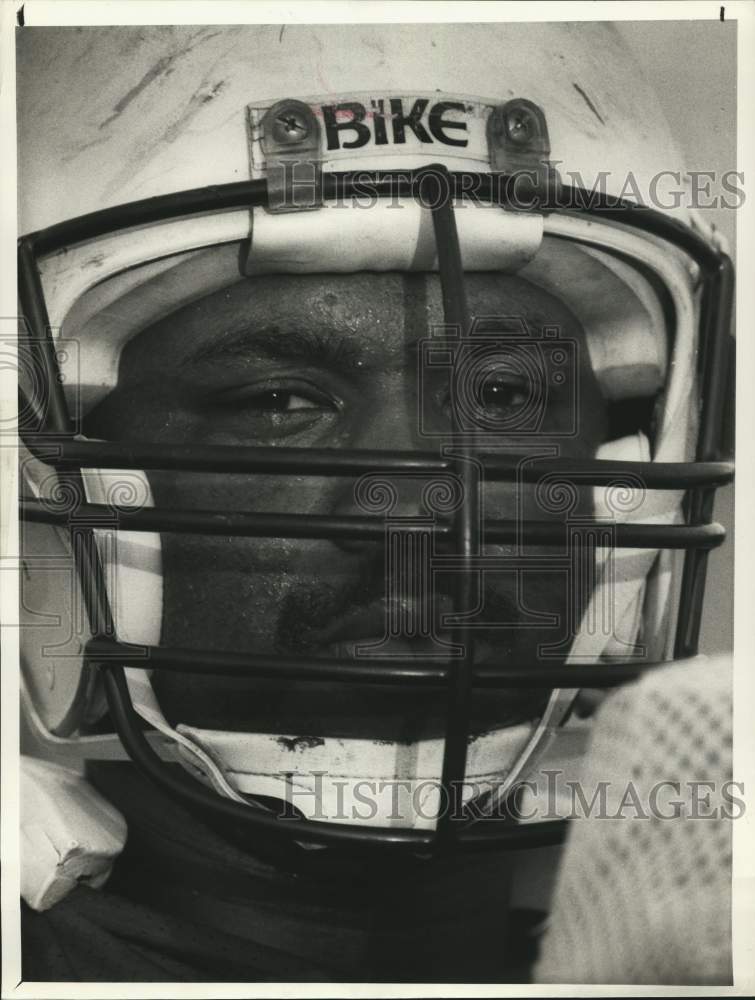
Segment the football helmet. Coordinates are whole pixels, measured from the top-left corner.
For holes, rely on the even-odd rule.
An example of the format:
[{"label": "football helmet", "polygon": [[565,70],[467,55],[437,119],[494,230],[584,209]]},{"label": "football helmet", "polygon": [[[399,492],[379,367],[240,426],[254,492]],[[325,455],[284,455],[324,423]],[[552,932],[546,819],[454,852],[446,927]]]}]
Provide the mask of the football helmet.
[{"label": "football helmet", "polygon": [[[24,582],[23,705],[29,752],[61,761],[128,756],[171,794],[261,832],[314,844],[365,844],[427,853],[436,847],[550,843],[564,834],[561,823],[471,822],[506,802],[543,753],[559,754],[578,689],[622,684],[658,663],[696,655],[708,551],[725,537],[711,517],[715,490],[733,477],[722,447],[733,273],[726,251],[680,199],[664,212],[637,203],[661,177],[680,184],[684,171],[661,111],[614,30],[605,24],[484,24],[480,25],[164,27],[29,30],[21,33],[18,55],[21,201],[19,354]],[[444,321],[423,346],[426,367],[445,370],[454,397],[451,428],[444,438],[423,427],[424,448],[388,450],[100,439],[86,419],[117,388],[125,350],[137,335],[184,307],[259,276],[373,275],[385,272],[439,274]],[[165,534],[390,543],[408,566],[444,567],[456,580],[450,617],[454,656],[411,655],[399,637],[376,655],[299,656],[164,642]],[[540,391],[524,396],[513,424],[481,414],[479,386],[489,374],[491,330],[500,337],[500,318],[471,316],[466,289],[470,273],[516,275],[564,303],[584,329],[590,368],[622,428],[586,459],[538,445]],[[155,676],[177,671],[321,684],[388,686],[400,713],[402,688],[444,693],[447,705],[442,735],[402,741],[288,731],[236,732],[169,721],[156,693]],[[486,572],[525,571],[540,552],[587,594],[557,649],[534,664],[503,660],[480,669],[472,616]],[[167,472],[186,484],[201,476],[244,477],[253,498],[255,477],[296,477],[300,484],[339,476],[353,485],[355,510],[345,515],[198,507],[189,484],[182,503],[159,504],[153,483]],[[396,818],[382,807],[368,818],[332,819],[335,797],[365,778],[434,784],[430,801]],[[552,384],[569,383],[570,345],[545,318],[535,333],[507,315],[508,358]],[[469,730],[473,692],[525,687],[547,692],[537,719]],[[485,517],[482,498],[496,481],[532,492],[545,516]],[[430,518],[390,518],[401,477],[423,482]],[[288,799],[297,787],[297,816],[282,820],[269,801]],[[587,489],[592,501],[588,517],[578,501]]]}]

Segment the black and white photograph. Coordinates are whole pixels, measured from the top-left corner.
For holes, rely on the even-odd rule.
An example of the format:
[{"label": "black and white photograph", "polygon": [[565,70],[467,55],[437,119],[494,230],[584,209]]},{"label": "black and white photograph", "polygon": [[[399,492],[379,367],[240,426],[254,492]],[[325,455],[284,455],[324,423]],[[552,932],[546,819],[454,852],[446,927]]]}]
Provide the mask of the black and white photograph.
[{"label": "black and white photograph", "polygon": [[3,233],[0,448],[2,472],[2,997],[300,997],[467,996],[749,995],[755,990],[755,835],[750,788],[755,778],[752,581],[752,335],[755,4],[663,3],[82,3],[4,0],[2,8]]}]

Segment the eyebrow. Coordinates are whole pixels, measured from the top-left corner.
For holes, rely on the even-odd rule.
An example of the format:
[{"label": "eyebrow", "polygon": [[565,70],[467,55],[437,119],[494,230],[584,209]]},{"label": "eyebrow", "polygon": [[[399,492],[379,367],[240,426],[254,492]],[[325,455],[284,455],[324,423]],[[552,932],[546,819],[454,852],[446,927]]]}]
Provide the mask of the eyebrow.
[{"label": "eyebrow", "polygon": [[287,330],[275,325],[260,328],[231,331],[214,341],[199,348],[180,363],[181,368],[206,363],[230,361],[245,357],[261,357],[273,360],[293,361],[323,367],[350,374],[361,357],[361,350],[342,334],[335,332],[324,333],[299,329]]},{"label": "eyebrow", "polygon": [[[314,330],[287,329],[274,324],[269,326],[228,331],[219,338],[197,349],[180,362],[179,368],[184,369],[197,365],[230,362],[246,358],[262,358],[273,361],[289,361],[335,371],[346,376],[352,376],[364,356],[360,348],[355,342],[357,332],[353,330],[346,334],[335,331],[322,332]],[[431,338],[426,334],[401,345],[400,363],[417,363],[419,348],[422,342],[429,342]]]}]

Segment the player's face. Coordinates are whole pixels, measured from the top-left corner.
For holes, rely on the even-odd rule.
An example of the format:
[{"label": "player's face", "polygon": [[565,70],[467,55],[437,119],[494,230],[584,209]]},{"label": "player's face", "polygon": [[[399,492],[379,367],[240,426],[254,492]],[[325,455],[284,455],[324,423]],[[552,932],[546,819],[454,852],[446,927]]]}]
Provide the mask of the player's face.
[{"label": "player's face", "polygon": [[[438,276],[390,274],[264,276],[245,280],[174,313],[133,338],[121,359],[118,388],[91,414],[87,431],[100,437],[170,443],[395,450],[436,450],[452,427],[451,366],[424,364],[420,343],[444,320]],[[166,533],[163,537],[164,602],[162,643],[174,646],[317,655],[349,655],[357,644],[377,642],[386,634],[386,611],[403,611],[407,634],[383,647],[380,652],[407,656],[438,652],[451,636],[439,619],[449,608],[456,577],[449,573],[421,579],[416,565],[402,574],[387,570],[385,542],[236,538]],[[162,673],[153,682],[169,720],[220,729],[404,739],[440,732],[444,700],[419,691],[285,683]],[[607,435],[606,408],[589,365],[582,327],[560,301],[519,278],[490,274],[467,276],[470,310],[476,317],[522,318],[535,335],[552,326],[575,345],[564,383],[543,389],[541,432],[529,441],[528,452],[590,457]],[[542,644],[555,645],[568,637],[570,589],[562,558],[559,565],[486,572],[482,582],[484,604],[476,620],[478,663],[535,662]],[[149,473],[157,506],[339,515],[365,514],[355,499],[354,478]],[[486,339],[501,339],[486,369],[475,404],[493,422],[513,416],[532,392],[526,376],[505,361],[513,341],[488,321]],[[478,730],[535,717],[545,697],[541,691],[484,692],[475,700],[474,725]],[[537,504],[533,488],[489,483],[483,486],[485,514],[488,518],[554,517]],[[400,501],[393,515],[426,514],[421,501],[422,479],[392,479]],[[506,449],[506,435],[480,438],[480,450]],[[416,627],[423,593],[429,594],[430,623]],[[511,555],[512,547],[487,545],[485,554]],[[587,490],[579,502],[583,514],[592,510]],[[560,437],[559,430],[574,425],[577,435]]]}]

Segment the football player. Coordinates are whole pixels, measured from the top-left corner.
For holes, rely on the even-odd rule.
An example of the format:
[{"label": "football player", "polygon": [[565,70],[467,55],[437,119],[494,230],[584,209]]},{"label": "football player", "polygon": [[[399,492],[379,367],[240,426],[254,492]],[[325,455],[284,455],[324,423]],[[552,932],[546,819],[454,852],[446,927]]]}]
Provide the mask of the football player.
[{"label": "football player", "polygon": [[621,199],[629,169],[638,188],[682,166],[658,106],[611,27],[594,24],[27,29],[19,37],[21,365],[24,746],[22,844],[24,978],[32,980],[502,982],[527,980],[564,831],[553,810],[524,808],[539,766],[574,767],[590,727],[573,711],[579,690],[631,680],[642,667],[695,655],[707,551],[724,537],[710,517],[714,489],[732,476],[719,454],[731,287],[729,259],[683,204],[664,214]]}]

